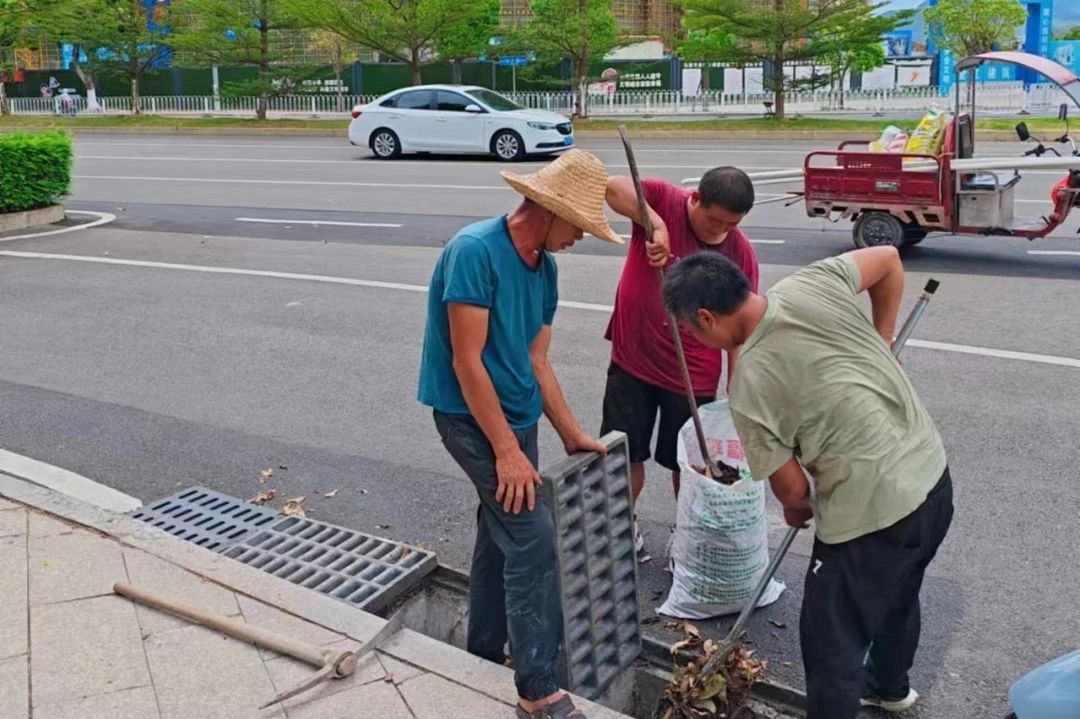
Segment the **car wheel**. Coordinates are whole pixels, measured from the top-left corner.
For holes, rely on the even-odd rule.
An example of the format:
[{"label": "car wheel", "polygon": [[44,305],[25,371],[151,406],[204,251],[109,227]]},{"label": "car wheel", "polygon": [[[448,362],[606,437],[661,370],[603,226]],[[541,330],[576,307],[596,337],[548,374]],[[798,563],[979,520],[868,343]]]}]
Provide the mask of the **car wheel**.
[{"label": "car wheel", "polygon": [[868,212],[860,215],[853,229],[853,235],[854,243],[857,248],[862,248],[878,246],[887,246],[900,247],[904,240],[904,228],[900,221],[890,214],[883,212]]},{"label": "car wheel", "polygon": [[375,131],[372,135],[370,141],[370,147],[374,155],[380,159],[395,159],[401,155],[401,147],[400,142],[396,134],[392,131],[386,128],[382,128]]},{"label": "car wheel", "polygon": [[516,132],[509,130],[502,130],[495,134],[492,140],[491,147],[492,152],[500,159],[504,161],[518,161],[524,158],[525,154],[525,148],[521,137]]}]

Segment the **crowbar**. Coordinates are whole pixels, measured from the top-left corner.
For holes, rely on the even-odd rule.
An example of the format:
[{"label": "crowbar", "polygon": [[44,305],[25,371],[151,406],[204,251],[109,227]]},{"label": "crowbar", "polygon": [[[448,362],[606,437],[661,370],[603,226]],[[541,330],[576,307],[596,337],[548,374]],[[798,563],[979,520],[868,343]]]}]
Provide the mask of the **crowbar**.
[{"label": "crowbar", "polygon": [[319,668],[317,672],[297,685],[282,692],[258,708],[262,709],[299,694],[328,679],[342,679],[354,673],[360,657],[377,648],[401,628],[404,612],[400,609],[390,618],[379,632],[355,651],[334,650],[298,640],[222,615],[207,611],[149,590],[117,582],[112,588],[115,593],[147,606],[165,611],[190,621],[221,632],[227,635],[296,659]]},{"label": "crowbar", "polygon": [[[736,646],[752,613],[796,538],[800,528],[792,526],[787,531],[765,571],[729,632],[716,651],[704,664],[700,673],[701,681],[705,682],[719,671],[724,662]],[[901,328],[892,345],[892,353],[897,359],[915,327],[940,284],[938,280],[930,279]]]},{"label": "crowbar", "polygon": [[[732,482],[738,479],[738,473],[731,477],[731,472],[725,472],[710,456],[687,364],[677,319],[669,314],[668,319],[673,343],[681,371],[686,396],[689,405],[697,439],[706,470],[712,478],[722,482],[730,478]],[[638,203],[640,216],[639,221],[643,229],[647,242],[652,242],[654,230],[648,211],[649,207],[645,199],[634,153],[626,126],[620,126],[619,131],[627,158],[629,170],[634,186]],[[656,271],[661,288],[664,280],[664,269],[657,266]]]}]

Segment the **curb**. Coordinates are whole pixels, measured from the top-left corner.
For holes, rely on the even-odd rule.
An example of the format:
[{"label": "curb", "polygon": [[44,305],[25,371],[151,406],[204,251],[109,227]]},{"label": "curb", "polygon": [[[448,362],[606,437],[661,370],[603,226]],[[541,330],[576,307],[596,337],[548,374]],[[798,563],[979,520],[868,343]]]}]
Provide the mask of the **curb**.
[{"label": "curb", "polygon": [[0,213],[0,233],[22,230],[34,227],[59,223],[65,219],[65,211],[62,205],[56,204],[44,208],[6,213]]},{"label": "curb", "polygon": [[[24,129],[28,131],[66,129],[74,135],[187,135],[281,137],[338,137],[347,143],[346,128],[296,128],[254,127],[250,128],[230,126],[216,127],[67,127],[29,127],[12,129]],[[786,130],[781,131],[743,130],[665,130],[633,129],[630,134],[637,139],[676,140],[774,140],[781,141],[832,140],[872,139],[875,133],[867,130]],[[618,129],[603,130],[581,129],[575,131],[575,136],[584,139],[618,139]],[[1013,132],[1001,130],[984,130],[978,132],[978,139],[985,141],[1008,141],[1016,139]]]},{"label": "curb", "polygon": [[[167,563],[234,592],[247,596],[311,623],[363,643],[373,638],[385,627],[387,620],[241,563],[188,543],[157,528],[122,514],[106,511],[66,495],[0,472],[0,496],[61,520],[82,526],[117,541],[123,546],[148,553]],[[484,660],[408,628],[403,628],[378,648],[379,652],[465,687],[507,706],[508,713],[518,700],[511,669]],[[575,704],[596,719],[632,719],[627,716],[576,696]]]}]

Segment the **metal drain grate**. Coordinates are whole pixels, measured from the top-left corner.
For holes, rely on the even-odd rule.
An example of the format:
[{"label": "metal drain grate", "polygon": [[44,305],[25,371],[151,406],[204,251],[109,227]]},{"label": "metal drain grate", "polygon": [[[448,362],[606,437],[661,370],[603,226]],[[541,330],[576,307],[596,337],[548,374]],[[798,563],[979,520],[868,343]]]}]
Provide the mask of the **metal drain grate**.
[{"label": "metal drain grate", "polygon": [[275,512],[202,487],[193,487],[130,513],[131,518],[140,520],[185,540],[213,551],[221,552],[256,530],[271,523],[280,516]]},{"label": "metal drain grate", "polygon": [[564,622],[564,637],[560,680],[564,688],[588,698],[597,697],[621,671],[630,665],[642,650],[636,591],[636,570],[630,490],[628,449],[625,434],[613,432],[601,439],[610,450],[608,456],[570,457],[542,473],[543,487],[555,518]]},{"label": "metal drain grate", "polygon": [[270,526],[249,535],[241,543],[231,546],[224,552],[226,556],[302,586],[370,611],[377,611],[405,593],[436,568],[437,560],[433,553],[360,532],[298,517],[287,517]]}]

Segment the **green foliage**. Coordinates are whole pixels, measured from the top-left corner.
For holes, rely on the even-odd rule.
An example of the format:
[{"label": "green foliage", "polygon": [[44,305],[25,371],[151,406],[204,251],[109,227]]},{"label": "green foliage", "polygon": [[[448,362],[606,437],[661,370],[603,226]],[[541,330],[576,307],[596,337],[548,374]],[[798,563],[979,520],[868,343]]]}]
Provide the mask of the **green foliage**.
[{"label": "green foliage", "polygon": [[73,151],[70,136],[60,130],[38,134],[14,133],[0,136],[0,212],[10,212],[34,209],[56,204],[69,192]]},{"label": "green foliage", "polygon": [[689,37],[680,50],[691,59],[731,62],[746,65],[768,62],[773,68],[771,76],[764,78],[765,86],[775,93],[775,112],[778,119],[784,115],[784,96],[789,82],[781,70],[786,62],[831,58],[839,65],[852,65],[857,55],[868,63],[874,60],[868,53],[869,44],[881,41],[882,35],[901,25],[910,17],[910,13],[882,14],[885,2],[869,3],[865,0],[818,0],[808,3],[803,0],[771,0],[767,3],[749,3],[744,0],[676,0],[684,9],[683,23]]},{"label": "green foliage", "polygon": [[489,37],[493,34],[498,22],[498,0],[306,0],[301,14],[312,26],[337,33],[351,41],[409,65],[412,72],[412,84],[420,84],[420,69],[441,59],[461,59],[478,55]]},{"label": "green foliage", "polygon": [[924,16],[930,28],[931,35],[939,45],[951,51],[960,58],[997,49],[1009,50],[1014,49],[1017,29],[1027,20],[1027,8],[1018,0],[939,0],[938,5],[926,9]]},{"label": "green foliage", "polygon": [[1076,40],[1080,40],[1080,25],[1071,28],[1060,37],[1060,39],[1070,41]]},{"label": "green foliage", "polygon": [[580,117],[587,116],[586,92],[590,64],[601,60],[619,44],[617,25],[608,0],[532,0],[532,17],[509,38],[508,47],[534,52],[540,64],[554,65],[568,58],[572,66],[572,74],[578,95],[576,115]]},{"label": "green foliage", "polygon": [[0,115],[8,115],[8,109],[5,84],[17,68],[15,54],[16,48],[26,43],[29,38],[29,24],[24,0],[0,0]]}]

